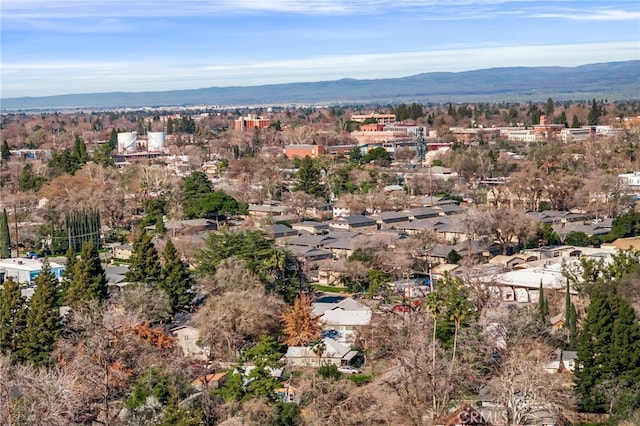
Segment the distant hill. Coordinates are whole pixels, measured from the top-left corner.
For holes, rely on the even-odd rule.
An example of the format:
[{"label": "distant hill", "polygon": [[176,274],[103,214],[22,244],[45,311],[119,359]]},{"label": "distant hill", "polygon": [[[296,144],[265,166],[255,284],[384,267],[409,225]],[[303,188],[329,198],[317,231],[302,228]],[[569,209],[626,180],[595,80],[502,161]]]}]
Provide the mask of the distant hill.
[{"label": "distant hill", "polygon": [[3,98],[1,102],[1,110],[20,110],[66,108],[127,108],[163,106],[218,105],[230,106],[308,104],[330,104],[347,103],[352,104],[418,102],[422,103],[516,101],[543,101],[550,97],[556,100],[587,100],[593,98],[613,100],[640,98],[640,60],[593,64],[574,67],[524,67],[496,68],[462,72],[446,72],[426,73],[400,78],[363,80],[347,79],[332,81],[280,84],[245,87],[216,87],[188,90],[145,92],[120,92],[79,94],[39,97]]}]

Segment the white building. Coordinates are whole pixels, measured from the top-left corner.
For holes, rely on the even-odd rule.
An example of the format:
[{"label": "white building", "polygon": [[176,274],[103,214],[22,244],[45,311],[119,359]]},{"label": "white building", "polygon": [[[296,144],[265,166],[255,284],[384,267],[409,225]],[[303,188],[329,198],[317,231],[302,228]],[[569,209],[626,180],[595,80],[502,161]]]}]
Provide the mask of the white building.
[{"label": "white building", "polygon": [[619,174],[618,176],[625,188],[632,190],[640,190],[640,172],[633,172],[631,173]]},{"label": "white building", "polygon": [[[22,284],[27,284],[28,286],[32,286],[36,277],[40,274],[43,263],[43,259],[17,258],[0,259],[0,282],[3,282],[6,278],[11,277],[16,281]],[[61,278],[64,271],[64,266],[54,262],[49,262],[51,272],[59,281]]]}]

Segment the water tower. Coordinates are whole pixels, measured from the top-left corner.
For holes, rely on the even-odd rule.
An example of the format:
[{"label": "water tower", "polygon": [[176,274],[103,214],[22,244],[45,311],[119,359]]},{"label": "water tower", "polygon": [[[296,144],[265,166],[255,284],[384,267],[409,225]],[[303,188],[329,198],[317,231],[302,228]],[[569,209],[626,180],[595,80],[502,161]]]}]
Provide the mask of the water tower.
[{"label": "water tower", "polygon": [[118,154],[132,153],[136,151],[136,143],[137,145],[136,136],[137,136],[136,132],[126,132],[117,134],[118,146]]},{"label": "water tower", "polygon": [[165,143],[165,132],[148,132],[147,137],[148,135],[147,151],[163,151]]}]

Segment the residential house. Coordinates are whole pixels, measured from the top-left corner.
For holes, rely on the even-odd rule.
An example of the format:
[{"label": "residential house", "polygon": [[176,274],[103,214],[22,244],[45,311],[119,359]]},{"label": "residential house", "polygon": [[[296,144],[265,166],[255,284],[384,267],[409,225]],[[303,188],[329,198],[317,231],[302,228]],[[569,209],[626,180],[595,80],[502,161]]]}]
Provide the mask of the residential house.
[{"label": "residential house", "polygon": [[405,212],[388,211],[385,211],[369,216],[377,222],[378,229],[383,229],[398,228],[398,227],[409,223],[409,215]]},{"label": "residential house", "polygon": [[278,243],[285,243],[298,236],[298,231],[288,226],[281,224],[276,224],[271,226],[265,226],[264,229],[268,235],[272,237]]},{"label": "residential house", "polygon": [[440,204],[433,207],[435,210],[439,211],[440,216],[448,216],[460,214],[465,212],[466,208],[461,206],[457,204]]},{"label": "residential house", "polygon": [[310,234],[315,235],[325,234],[329,232],[329,225],[323,222],[307,221],[303,221],[298,223],[292,224],[291,227],[299,232],[306,232]]},{"label": "residential house", "polygon": [[331,229],[341,230],[345,230],[362,232],[373,231],[377,229],[377,224],[376,220],[370,217],[361,215],[355,215],[351,216],[343,217],[338,217],[327,223]]},{"label": "residential house", "polygon": [[283,386],[276,389],[276,393],[280,401],[286,403],[291,403],[300,404],[301,397],[298,390],[289,383],[285,383]]},{"label": "residential house", "polygon": [[356,330],[360,327],[371,324],[372,310],[367,306],[351,298],[346,298],[337,303],[321,303],[316,302],[313,306],[314,314],[318,316],[320,322],[325,330],[335,330],[339,333],[335,340],[342,342],[348,342],[354,340]]},{"label": "residential house", "polygon": [[490,424],[480,412],[475,408],[468,404],[464,404],[457,409],[446,418],[444,422],[444,426],[490,426]]},{"label": "residential house", "polygon": [[293,366],[303,366],[318,367],[322,365],[333,365],[340,366],[349,364],[358,353],[357,351],[352,351],[350,347],[335,340],[328,337],[324,337],[321,345],[311,346],[289,346],[285,356],[288,365]]},{"label": "residential house", "polygon": [[131,257],[133,253],[133,248],[132,244],[123,244],[112,248],[114,249],[113,250],[113,258],[123,260],[129,260]]},{"label": "residential house", "polygon": [[489,263],[503,268],[509,270],[513,269],[516,266],[528,262],[538,260],[538,256],[527,256],[519,254],[513,255],[497,255],[493,257],[489,260]]},{"label": "residential house", "polygon": [[107,284],[110,285],[121,285],[126,284],[126,274],[129,269],[129,265],[108,265],[104,267]]},{"label": "residential house", "polygon": [[247,209],[249,217],[263,218],[272,216],[281,215],[285,212],[284,206],[263,204],[264,205],[250,204]]},{"label": "residential house", "polygon": [[183,352],[183,356],[199,360],[207,361],[208,357],[208,348],[200,346],[197,341],[200,339],[200,330],[192,325],[183,324],[170,330],[170,333],[176,338],[176,342]]},{"label": "residential house", "polygon": [[412,221],[429,218],[436,217],[440,215],[440,211],[432,208],[420,207],[416,207],[418,208],[413,208],[408,210],[409,220]]},{"label": "residential house", "polygon": [[198,377],[191,382],[192,386],[199,391],[203,391],[217,389],[221,388],[225,384],[228,377],[228,373],[226,372],[220,372],[208,374]]},{"label": "residential house", "polygon": [[582,232],[588,237],[596,235],[603,235],[608,234],[611,230],[613,219],[609,218],[607,219],[596,219],[588,221],[566,222],[556,223],[552,225],[552,229],[563,239],[569,234],[573,232]]}]

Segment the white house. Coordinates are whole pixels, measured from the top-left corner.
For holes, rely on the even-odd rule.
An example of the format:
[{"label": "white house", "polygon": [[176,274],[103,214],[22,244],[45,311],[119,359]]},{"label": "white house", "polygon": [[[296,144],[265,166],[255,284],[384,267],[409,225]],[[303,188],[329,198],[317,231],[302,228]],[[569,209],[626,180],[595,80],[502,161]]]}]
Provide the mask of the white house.
[{"label": "white house", "polygon": [[323,325],[323,329],[328,330],[336,330],[338,334],[335,340],[345,343],[353,340],[355,332],[359,327],[369,325],[371,321],[372,311],[369,307],[351,298],[347,298],[337,303],[313,303],[314,314],[318,316],[320,321]]},{"label": "white house", "polygon": [[289,365],[296,366],[313,366],[317,367],[327,364],[333,364],[337,366],[346,365],[357,355],[358,351],[352,351],[351,348],[330,338],[325,337],[322,342],[322,346],[289,346],[285,356]]}]

